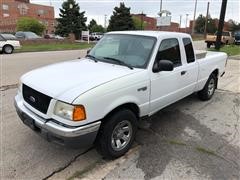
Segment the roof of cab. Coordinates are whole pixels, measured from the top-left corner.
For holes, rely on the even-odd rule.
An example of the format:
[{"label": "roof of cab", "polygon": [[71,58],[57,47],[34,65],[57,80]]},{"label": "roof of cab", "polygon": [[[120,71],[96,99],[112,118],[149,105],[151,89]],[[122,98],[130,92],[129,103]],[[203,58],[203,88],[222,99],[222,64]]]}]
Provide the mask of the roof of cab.
[{"label": "roof of cab", "polygon": [[156,38],[161,37],[173,36],[178,37],[190,37],[190,35],[185,33],[174,32],[160,31],[114,31],[106,33],[109,34],[122,34],[137,35],[147,36],[158,37]]}]

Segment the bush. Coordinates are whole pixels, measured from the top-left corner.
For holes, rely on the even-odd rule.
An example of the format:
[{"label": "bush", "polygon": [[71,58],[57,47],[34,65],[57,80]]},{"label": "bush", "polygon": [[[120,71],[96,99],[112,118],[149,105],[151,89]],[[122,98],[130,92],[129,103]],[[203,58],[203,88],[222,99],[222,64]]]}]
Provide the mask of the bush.
[{"label": "bush", "polygon": [[27,17],[22,17],[24,18],[20,18],[17,22],[17,31],[30,31],[35,33],[39,35],[43,35],[42,34],[44,31],[46,27],[36,19]]}]

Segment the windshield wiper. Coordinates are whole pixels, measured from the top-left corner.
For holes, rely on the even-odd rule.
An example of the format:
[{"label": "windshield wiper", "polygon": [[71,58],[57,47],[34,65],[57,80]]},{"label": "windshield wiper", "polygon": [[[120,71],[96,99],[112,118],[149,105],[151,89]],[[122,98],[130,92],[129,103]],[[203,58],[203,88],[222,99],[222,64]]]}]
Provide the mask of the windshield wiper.
[{"label": "windshield wiper", "polygon": [[104,59],[111,60],[118,63],[119,65],[123,65],[127,67],[132,70],[133,70],[133,67],[130,65],[118,59],[110,57],[103,57]]},{"label": "windshield wiper", "polygon": [[84,57],[87,57],[95,61],[96,62],[98,62],[98,58],[95,57],[95,56],[88,54]]}]

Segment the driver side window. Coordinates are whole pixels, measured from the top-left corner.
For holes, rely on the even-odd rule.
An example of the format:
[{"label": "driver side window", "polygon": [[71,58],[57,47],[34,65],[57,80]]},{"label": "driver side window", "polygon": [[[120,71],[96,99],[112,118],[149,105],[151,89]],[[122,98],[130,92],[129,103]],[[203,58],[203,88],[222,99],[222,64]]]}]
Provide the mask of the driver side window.
[{"label": "driver side window", "polygon": [[180,49],[178,40],[175,38],[169,38],[171,39],[166,39],[162,40],[162,41],[158,50],[157,56],[156,57],[156,61],[164,60],[168,60],[173,62],[174,66],[175,67],[180,66],[182,65],[181,60]]}]

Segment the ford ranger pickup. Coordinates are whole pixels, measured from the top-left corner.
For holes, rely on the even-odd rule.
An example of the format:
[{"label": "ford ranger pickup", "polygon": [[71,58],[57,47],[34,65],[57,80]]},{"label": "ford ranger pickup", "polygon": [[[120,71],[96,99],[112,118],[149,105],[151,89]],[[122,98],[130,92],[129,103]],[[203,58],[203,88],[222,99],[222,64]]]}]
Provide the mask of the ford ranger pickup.
[{"label": "ford ranger pickup", "polygon": [[224,74],[227,61],[227,54],[219,52],[195,52],[190,34],[153,31],[122,31],[106,33],[103,37],[88,53],[84,58],[64,62],[51,65],[34,70],[27,73],[21,77],[17,94],[15,98],[15,105],[17,112],[23,123],[45,138],[49,141],[64,145],[78,147],[95,144],[96,149],[104,156],[108,158],[116,158],[126,153],[133,143],[140,120],[148,118],[163,108],[179,100],[196,92],[201,100],[208,100],[212,98],[218,83],[218,79]]}]

